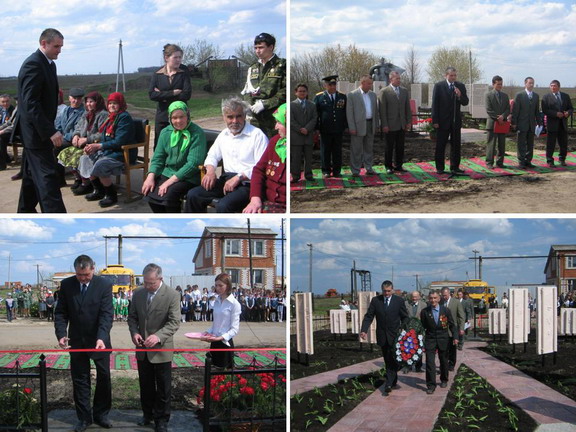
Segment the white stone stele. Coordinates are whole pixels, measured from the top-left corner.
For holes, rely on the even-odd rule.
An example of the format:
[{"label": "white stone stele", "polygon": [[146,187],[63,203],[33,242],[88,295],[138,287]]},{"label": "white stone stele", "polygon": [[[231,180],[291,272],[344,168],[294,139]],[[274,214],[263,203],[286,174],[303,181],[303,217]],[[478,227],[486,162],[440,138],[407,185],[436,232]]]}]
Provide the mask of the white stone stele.
[{"label": "white stone stele", "polygon": [[360,330],[359,324],[359,320],[358,315],[359,317],[358,310],[356,309],[350,311],[351,319],[351,332],[354,334],[359,334],[359,328]]},{"label": "white stone stele", "polygon": [[539,286],[536,288],[537,298],[537,354],[541,355],[557,351],[557,330],[558,325],[557,316],[557,290],[556,286]]},{"label": "white stone stele", "polygon": [[563,335],[572,336],[576,335],[576,308],[561,308],[559,335]]},{"label": "white stone stele", "polygon": [[509,290],[509,325],[508,340],[509,344],[514,344],[527,343],[530,326],[530,312],[528,306],[528,298],[529,292],[527,288],[513,288]]},{"label": "white stone stele", "polygon": [[330,310],[330,330],[332,334],[347,334],[347,313],[345,310],[337,309],[335,310]]},{"label": "white stone stele", "polygon": [[[378,293],[373,291],[368,292],[358,292],[358,328],[361,329],[361,325],[365,315],[369,307],[372,298],[378,295]],[[374,319],[367,333],[367,338],[364,340],[359,338],[360,343],[361,342],[373,344],[377,343],[376,336],[376,319]]]},{"label": "white stone stele", "polygon": [[313,334],[312,293],[299,293],[295,294],[296,325],[297,353],[313,355],[314,353]]},{"label": "white stone stele", "polygon": [[489,334],[494,335],[499,334],[497,335],[506,334],[507,323],[506,318],[506,309],[489,309]]}]

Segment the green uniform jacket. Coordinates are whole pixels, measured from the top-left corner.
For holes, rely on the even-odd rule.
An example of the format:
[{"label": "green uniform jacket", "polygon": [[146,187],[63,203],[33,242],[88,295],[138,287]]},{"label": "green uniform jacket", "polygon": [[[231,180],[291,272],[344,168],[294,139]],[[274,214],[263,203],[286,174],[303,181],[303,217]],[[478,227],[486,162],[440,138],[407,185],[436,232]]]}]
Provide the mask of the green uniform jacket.
[{"label": "green uniform jacket", "polygon": [[173,147],[170,146],[170,137],[175,128],[171,125],[162,130],[150,164],[149,173],[153,173],[158,176],[163,175],[169,178],[174,174],[181,181],[186,181],[198,185],[200,184],[200,172],[198,166],[203,164],[207,153],[207,147],[205,134],[202,128],[191,122],[187,129],[191,135],[191,143],[182,152],[180,144]]}]

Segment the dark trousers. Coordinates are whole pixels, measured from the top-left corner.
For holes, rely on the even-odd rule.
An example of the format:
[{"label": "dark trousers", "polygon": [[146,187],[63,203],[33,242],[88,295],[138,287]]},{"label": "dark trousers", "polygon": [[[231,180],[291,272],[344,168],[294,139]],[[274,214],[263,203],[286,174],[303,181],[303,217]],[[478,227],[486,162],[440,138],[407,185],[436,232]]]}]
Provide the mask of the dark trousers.
[{"label": "dark trousers", "polygon": [[323,174],[340,175],[342,164],[342,150],[343,134],[341,133],[334,134],[330,133],[321,133],[321,167]]},{"label": "dark trousers", "polygon": [[[64,185],[66,184],[65,175],[65,168],[62,164],[58,163],[57,162],[56,168],[59,178],[59,180],[60,184]],[[54,147],[54,154],[57,161],[58,157],[58,156],[61,151],[67,148],[72,146],[72,143],[68,141],[64,140],[61,146],[59,147]]]},{"label": "dark trousers", "polygon": [[395,345],[391,345],[387,343],[381,347],[383,356],[386,368],[386,380],[385,387],[391,387],[397,384],[397,380],[398,364],[396,358],[396,350]]},{"label": "dark trousers", "polygon": [[[452,343],[450,343],[448,349],[448,366],[453,368],[456,364],[457,358],[457,346]],[[454,342],[452,337],[450,342]],[[458,339],[458,336],[455,336],[456,339]]]},{"label": "dark trousers", "polygon": [[450,169],[453,170],[459,168],[461,157],[461,128],[455,128],[446,130],[438,128],[437,131],[437,139],[435,151],[435,162],[437,171],[444,171],[445,167],[445,149],[449,139],[450,139]]},{"label": "dark trousers", "polygon": [[223,191],[225,182],[236,175],[236,173],[227,173],[218,178],[213,189],[208,191],[201,186],[195,187],[188,192],[185,208],[185,212],[190,213],[206,213],[207,206],[211,203],[213,199],[220,199],[216,205],[216,211],[219,213],[234,213],[241,212],[249,202],[250,188],[250,183],[243,183],[234,190],[225,195]]},{"label": "dark trousers", "polygon": [[10,158],[7,152],[7,148],[10,140],[10,133],[5,133],[1,135],[0,136],[0,168],[6,168]]},{"label": "dark trousers", "polygon": [[[224,368],[232,368],[233,364],[233,351],[211,351],[212,361],[213,365]],[[212,342],[209,349],[229,349],[235,347],[232,339],[228,340],[229,346],[222,341]]]},{"label": "dark trousers", "polygon": [[94,419],[98,419],[107,416],[111,408],[111,388],[110,365],[110,357],[109,353],[100,354],[97,358],[93,359],[96,367],[97,374],[93,405],[92,410],[90,404],[91,383],[90,372],[90,353],[70,353],[70,367],[73,385],[73,393],[76,411],[78,419],[91,423]]},{"label": "dark trousers", "polygon": [[560,123],[559,130],[555,132],[548,131],[546,146],[546,158],[548,163],[554,162],[553,154],[554,152],[556,141],[558,142],[559,148],[559,160],[563,162],[566,158],[567,152],[567,148],[568,136],[567,132],[564,128],[562,123]]},{"label": "dark trousers", "polygon": [[300,145],[290,147],[290,172],[292,175],[294,181],[298,181],[301,177],[302,165],[302,155],[304,158],[304,174],[306,178],[312,176],[312,166],[313,146],[310,142],[310,144]]},{"label": "dark trousers", "polygon": [[66,213],[66,209],[62,197],[60,189],[60,181],[57,170],[57,163],[52,149],[32,149],[28,148],[23,152],[22,161],[22,169],[23,175],[18,208],[18,213],[36,213],[36,206],[40,204],[41,213]]},{"label": "dark trousers", "polygon": [[11,308],[7,308],[7,321],[10,322],[12,321],[13,317],[13,309]]},{"label": "dark trousers", "polygon": [[152,419],[156,422],[168,422],[170,418],[171,410],[170,402],[171,398],[171,362],[155,363],[151,363],[147,357],[143,360],[137,360],[140,391],[140,399],[144,418]]},{"label": "dark trousers", "polygon": [[[404,155],[405,139],[405,133],[404,129],[401,129],[397,131],[391,131],[385,134],[386,139],[385,150],[385,164],[386,168],[393,168],[393,159],[395,168],[401,168],[403,164]],[[395,158],[393,158],[395,152]]]},{"label": "dark trousers", "polygon": [[535,135],[533,130],[523,132],[519,131],[517,138],[517,157],[519,161],[519,166],[524,167],[531,162],[533,157],[533,153],[534,141]]},{"label": "dark trousers", "polygon": [[163,129],[167,127],[170,123],[168,122],[160,122],[156,121],[155,124],[154,148],[155,150],[156,145],[157,145],[160,134]]},{"label": "dark trousers", "polygon": [[494,133],[491,129],[488,133],[487,142],[486,163],[492,165],[494,164],[494,160],[497,155],[496,164],[501,166],[504,162],[505,146],[506,134]]},{"label": "dark trousers", "polygon": [[445,344],[439,344],[433,337],[426,336],[426,342],[425,346],[426,354],[426,382],[427,388],[435,389],[436,385],[436,363],[435,358],[436,354],[436,350],[438,350],[438,355],[440,363],[440,378],[441,382],[448,382],[448,349],[446,349]]}]

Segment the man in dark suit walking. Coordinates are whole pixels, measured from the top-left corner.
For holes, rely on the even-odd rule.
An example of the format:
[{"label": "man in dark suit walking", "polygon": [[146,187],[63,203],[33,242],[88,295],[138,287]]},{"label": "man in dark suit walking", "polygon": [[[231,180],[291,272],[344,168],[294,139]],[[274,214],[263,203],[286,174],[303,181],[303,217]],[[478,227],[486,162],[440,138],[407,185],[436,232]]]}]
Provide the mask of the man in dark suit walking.
[{"label": "man in dark suit walking", "polygon": [[17,122],[25,149],[22,159],[22,169],[23,175],[18,207],[18,213],[35,213],[38,203],[43,213],[66,213],[60,189],[60,180],[57,169],[57,161],[53,153],[54,147],[60,147],[63,142],[63,136],[55,127],[54,122],[57,111],[59,89],[55,62],[63,45],[63,36],[58,30],[49,28],[43,31],[40,37],[40,48],[26,59],[20,69],[18,77],[18,117]]},{"label": "man in dark suit walking", "polygon": [[[55,331],[60,347],[64,349],[111,349],[110,332],[113,320],[112,285],[103,278],[94,275],[95,263],[88,255],[79,255],[74,262],[75,276],[62,280],[54,318]],[[104,428],[111,428],[113,424],[107,419],[111,406],[110,352],[95,353],[73,352],[70,356],[70,364],[76,413],[79,420],[73,431],[84,432],[93,421]],[[90,403],[91,386],[90,371],[90,359],[94,361],[97,374],[93,408]]]},{"label": "man in dark suit walking", "polygon": [[385,393],[390,393],[392,389],[398,389],[397,378],[398,364],[396,358],[396,346],[399,330],[401,326],[408,318],[408,314],[404,300],[400,297],[393,294],[393,285],[391,281],[387,280],[382,283],[383,294],[373,298],[365,315],[362,323],[360,337],[362,339],[366,339],[368,330],[375,317],[377,325],[376,330],[377,344],[381,346],[386,368],[386,374]]},{"label": "man in dark suit walking", "polygon": [[436,291],[429,292],[429,305],[421,312],[420,319],[425,330],[424,345],[426,352],[426,376],[427,394],[433,394],[436,387],[436,367],[435,356],[437,350],[440,363],[440,387],[443,388],[447,387],[448,377],[449,373],[448,368],[448,351],[450,346],[458,344],[458,339],[450,337],[449,332],[456,334],[456,327],[450,310],[443,305],[439,305],[440,299],[440,294]]},{"label": "man in dark suit walking", "polygon": [[[142,349],[170,349],[174,348],[173,336],[180,327],[180,296],[178,292],[165,284],[163,280],[161,267],[155,264],[150,263],[143,269],[144,287],[136,290],[133,295],[128,318],[128,325],[132,340],[136,347]],[[137,423],[142,427],[155,421],[155,432],[166,432],[170,417],[172,352],[144,352],[139,350],[136,352],[140,389],[140,399],[144,417]]]},{"label": "man in dark suit walking", "polygon": [[531,168],[536,167],[531,163],[533,156],[533,151],[536,125],[540,125],[539,110],[539,95],[533,91],[534,85],[534,79],[528,76],[525,80],[525,90],[516,94],[512,112],[512,127],[517,128],[517,156],[520,169]]},{"label": "man in dark suit walking", "polygon": [[546,159],[550,167],[555,167],[553,155],[557,140],[560,149],[559,156],[560,165],[567,166],[565,161],[567,153],[568,131],[567,118],[571,116],[573,112],[573,106],[569,95],[560,91],[560,83],[557,79],[550,82],[551,93],[546,94],[542,99],[542,111],[547,117],[547,130]]},{"label": "man in dark suit walking", "polygon": [[469,102],[466,91],[466,87],[463,83],[456,81],[457,75],[457,70],[453,67],[447,67],[445,75],[446,79],[435,84],[433,91],[432,110],[432,121],[433,125],[437,130],[437,139],[435,153],[435,159],[436,169],[438,174],[443,174],[445,167],[445,146],[450,138],[450,170],[452,174],[461,174],[465,172],[459,168],[461,157],[461,129],[462,125],[461,106],[466,106]]}]

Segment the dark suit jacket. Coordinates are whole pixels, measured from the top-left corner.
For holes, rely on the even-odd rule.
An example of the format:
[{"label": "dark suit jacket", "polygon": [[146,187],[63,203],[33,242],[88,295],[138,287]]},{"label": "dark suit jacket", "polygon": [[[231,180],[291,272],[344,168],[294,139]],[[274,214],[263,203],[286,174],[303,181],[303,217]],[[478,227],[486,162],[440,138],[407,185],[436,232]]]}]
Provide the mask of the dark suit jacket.
[{"label": "dark suit jacket", "polygon": [[333,103],[327,91],[317,93],[313,101],[317,108],[318,119],[317,126],[321,133],[332,134],[343,134],[343,133],[347,127],[346,107],[347,99],[346,95],[337,91],[335,94],[335,102]]},{"label": "dark suit jacket", "polygon": [[[450,330],[454,335],[457,331],[457,329],[451,313],[444,305],[439,305],[439,320],[437,325],[433,316],[432,307],[429,305],[421,312],[420,319],[425,330],[424,346],[426,350],[433,349],[437,346],[444,350],[448,348],[452,340],[449,334]],[[447,320],[447,328],[443,328],[441,322],[441,317],[446,316]]]},{"label": "dark suit jacket", "polygon": [[500,101],[499,103],[496,94],[496,90],[490,90],[486,95],[485,99],[485,103],[486,111],[488,116],[486,126],[486,131],[493,131],[496,120],[499,115],[503,116],[504,122],[506,119],[510,113],[510,106],[509,97],[505,92],[500,92]]},{"label": "dark suit jacket", "polygon": [[[312,101],[306,100],[306,110],[303,109],[299,100],[295,99],[290,104],[290,146],[296,146],[313,145],[313,134],[317,121],[317,110],[315,105]],[[308,134],[304,135],[299,132],[302,127],[308,130]]]},{"label": "dark suit jacket", "polygon": [[531,102],[525,90],[523,90],[515,95],[512,116],[512,124],[516,126],[519,132],[525,132],[530,131],[534,133],[536,125],[540,123],[539,114],[539,95],[532,91],[532,98]]},{"label": "dark suit jacket", "polygon": [[461,107],[468,105],[469,101],[464,84],[455,80],[454,86],[459,89],[461,93],[460,99],[456,98],[454,93],[451,92],[446,79],[435,84],[433,91],[432,110],[432,124],[438,124],[440,129],[447,130],[451,130],[453,126],[453,121],[455,116],[455,128],[461,128],[462,124]]},{"label": "dark suit jacket", "polygon": [[50,137],[56,133],[54,122],[56,116],[58,103],[58,80],[47,59],[41,51],[37,50],[25,60],[20,69],[18,77],[18,106],[16,123],[25,148],[38,149],[52,148]]},{"label": "dark suit jacket", "polygon": [[554,94],[550,92],[543,96],[541,106],[542,104],[542,111],[547,117],[547,130],[550,132],[557,132],[559,129],[561,121],[562,122],[564,130],[567,131],[567,118],[559,119],[556,113],[568,111],[571,115],[573,112],[573,106],[570,97],[566,93],[560,92],[562,103],[560,107]]},{"label": "dark suit jacket", "polygon": [[[177,291],[162,283],[148,309],[147,305],[148,291],[144,288],[140,288],[134,291],[130,308],[128,320],[128,324],[131,335],[139,334],[145,339],[154,333],[160,340],[160,345],[153,348],[157,349],[162,348],[170,349],[174,348],[173,336],[179,328],[181,315],[180,306],[180,295]],[[147,352],[148,360],[152,363],[162,363],[171,361],[173,357],[173,352]],[[136,355],[139,360],[144,360],[145,353],[137,350]]]},{"label": "dark suit jacket", "polygon": [[[54,317],[55,331],[58,340],[66,336],[70,338],[69,345],[74,349],[95,348],[97,339],[101,339],[105,344],[107,348],[111,348],[110,333],[113,321],[112,288],[111,284],[102,277],[94,276],[89,284],[85,297],[82,299],[80,284],[76,277],[72,276],[62,281]],[[92,354],[92,358],[97,358],[98,354]]]},{"label": "dark suit jacket", "polygon": [[408,313],[406,309],[405,302],[400,296],[393,295],[387,308],[384,307],[384,295],[378,295],[371,300],[368,310],[364,317],[361,328],[361,332],[367,332],[375,316],[377,325],[376,330],[377,344],[381,346],[386,345],[395,345],[397,341],[398,333],[401,326],[408,318]]}]

